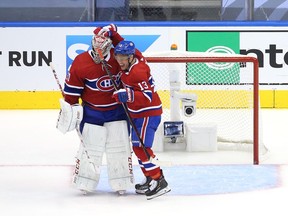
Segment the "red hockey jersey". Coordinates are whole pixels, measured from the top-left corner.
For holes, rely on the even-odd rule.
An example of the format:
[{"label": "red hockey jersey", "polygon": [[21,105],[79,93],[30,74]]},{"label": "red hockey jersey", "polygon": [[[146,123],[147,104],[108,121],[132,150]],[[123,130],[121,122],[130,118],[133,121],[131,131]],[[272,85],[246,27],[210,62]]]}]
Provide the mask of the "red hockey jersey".
[{"label": "red hockey jersey", "polygon": [[158,94],[154,88],[154,81],[152,76],[150,72],[150,68],[147,64],[146,60],[138,50],[137,50],[135,55],[136,61],[130,68],[128,72],[122,71],[121,76],[121,80],[125,88],[130,88],[134,93],[134,98],[133,102],[127,103],[128,109],[130,111],[131,117],[135,118],[139,118],[151,116],[162,115],[162,104],[160,98]]},{"label": "red hockey jersey", "polygon": [[[93,60],[91,55],[91,51],[87,51],[78,55],[74,60],[65,81],[64,94],[65,92],[65,101],[73,105],[74,104],[79,103],[79,98],[81,97],[83,103],[97,110],[111,110],[120,105],[112,97],[114,90],[112,82],[110,78],[104,69],[102,64],[96,64]],[[120,68],[117,62],[113,57],[114,49],[112,48],[106,58],[107,63],[116,83],[120,85]]]}]

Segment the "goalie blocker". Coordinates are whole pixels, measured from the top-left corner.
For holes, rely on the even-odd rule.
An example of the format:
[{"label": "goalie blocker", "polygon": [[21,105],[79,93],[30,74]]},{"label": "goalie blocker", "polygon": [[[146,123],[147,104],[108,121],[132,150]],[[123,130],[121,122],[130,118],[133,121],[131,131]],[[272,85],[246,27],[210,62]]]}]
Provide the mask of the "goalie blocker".
[{"label": "goalie blocker", "polygon": [[[121,194],[125,193],[126,190],[132,188],[134,184],[131,149],[129,141],[127,124],[126,121],[117,121],[106,123],[102,126],[85,123],[82,134],[84,144],[86,148],[85,149],[88,153],[90,160],[88,160],[87,156],[84,152],[83,147],[81,144],[77,156],[73,182],[78,189],[87,192],[93,192],[96,188],[99,182],[100,174],[100,166],[102,165],[103,153],[106,152],[107,165],[107,169],[109,184],[112,190]],[[95,168],[91,167],[91,160],[92,160]]]}]

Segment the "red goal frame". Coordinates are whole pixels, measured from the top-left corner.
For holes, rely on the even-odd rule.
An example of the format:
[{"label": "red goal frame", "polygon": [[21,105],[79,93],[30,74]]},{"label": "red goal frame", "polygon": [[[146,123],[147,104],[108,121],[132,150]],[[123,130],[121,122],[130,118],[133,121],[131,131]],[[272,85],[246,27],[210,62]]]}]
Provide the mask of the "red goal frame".
[{"label": "red goal frame", "polygon": [[251,62],[253,65],[253,107],[253,144],[253,164],[258,165],[259,163],[259,109],[258,111],[259,105],[259,63],[257,58],[250,56],[220,56],[215,56],[207,57],[202,57],[146,57],[147,62],[154,63],[201,63],[224,62],[233,62],[237,63],[246,62]]}]

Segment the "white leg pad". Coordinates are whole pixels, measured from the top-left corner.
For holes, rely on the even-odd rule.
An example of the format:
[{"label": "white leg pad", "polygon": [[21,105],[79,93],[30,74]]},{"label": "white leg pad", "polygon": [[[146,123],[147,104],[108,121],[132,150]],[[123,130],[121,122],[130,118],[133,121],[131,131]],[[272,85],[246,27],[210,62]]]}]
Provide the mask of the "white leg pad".
[{"label": "white leg pad", "polygon": [[[91,192],[95,190],[99,182],[100,176],[100,167],[102,163],[103,154],[105,150],[106,137],[107,133],[106,132],[106,128],[101,126],[85,123],[82,134],[83,144],[84,142],[85,148],[81,143],[76,160],[76,166],[74,175],[73,182],[78,189],[85,191]],[[88,159],[87,154],[89,157]]]},{"label": "white leg pad", "polygon": [[121,192],[131,188],[134,186],[134,177],[133,172],[132,161],[131,148],[128,133],[127,125],[126,121],[116,121],[114,122],[105,123],[104,126],[107,130],[106,152],[107,164],[107,169],[110,187],[115,191]]}]

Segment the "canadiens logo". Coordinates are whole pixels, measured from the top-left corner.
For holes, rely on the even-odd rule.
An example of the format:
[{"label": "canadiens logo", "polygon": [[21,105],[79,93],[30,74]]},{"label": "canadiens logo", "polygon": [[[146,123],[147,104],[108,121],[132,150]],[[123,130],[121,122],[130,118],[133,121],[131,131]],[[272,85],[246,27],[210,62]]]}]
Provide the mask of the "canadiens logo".
[{"label": "canadiens logo", "polygon": [[96,85],[97,89],[101,90],[99,91],[104,91],[104,92],[108,91],[112,91],[114,88],[113,84],[109,76],[107,75],[105,76],[103,76],[99,78],[96,82]]}]

